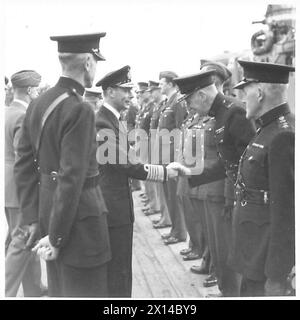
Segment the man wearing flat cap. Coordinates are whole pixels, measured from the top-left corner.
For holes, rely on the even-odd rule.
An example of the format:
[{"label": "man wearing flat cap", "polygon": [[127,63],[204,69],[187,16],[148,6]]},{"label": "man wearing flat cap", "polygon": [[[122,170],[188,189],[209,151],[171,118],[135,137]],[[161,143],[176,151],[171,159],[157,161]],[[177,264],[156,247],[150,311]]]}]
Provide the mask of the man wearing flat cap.
[{"label": "man wearing flat cap", "polygon": [[[131,160],[130,154],[133,150],[129,146],[126,127],[124,129],[124,122],[120,122],[120,111],[127,107],[132,85],[129,74],[130,67],[126,66],[104,76],[96,85],[102,87],[104,98],[104,102],[103,106],[99,111],[96,117],[97,137],[99,144],[97,155],[97,159],[99,163],[100,179],[100,183],[109,213],[108,218],[110,241],[112,252],[112,259],[109,264],[108,269],[108,283],[109,297],[130,297],[132,289],[132,244],[134,215],[133,202],[129,184],[129,178],[152,181],[157,181],[164,182],[177,175],[174,171],[160,165],[143,164]],[[148,148],[148,144],[140,147]]]},{"label": "man wearing flat cap", "polygon": [[[215,161],[206,165],[203,172],[199,175],[190,176],[189,182],[192,187],[227,178],[234,184],[236,180],[238,162],[241,155],[255,133],[254,125],[246,118],[245,111],[238,101],[219,92],[214,83],[214,77],[216,72],[214,69],[205,71],[192,75],[175,79],[175,81],[179,87],[181,92],[191,107],[195,109],[200,115],[204,116],[208,115],[215,118],[214,138],[219,158]],[[219,233],[217,239],[222,240],[226,245],[222,245],[225,250],[214,263],[219,288],[223,296],[234,296],[238,295],[238,278],[234,272],[227,266],[226,261],[231,242],[231,223],[232,201],[221,205],[213,201],[205,201],[205,205],[209,213],[217,211],[221,214],[220,209],[224,207],[224,219],[218,219],[219,223],[218,228],[223,230],[227,233]]]},{"label": "man wearing flat cap", "polygon": [[231,267],[242,275],[241,296],[282,296],[293,293],[294,289],[287,280],[295,264],[295,219],[294,160],[295,146],[294,117],[291,113],[287,101],[287,92],[290,72],[294,72],[295,68],[290,66],[258,62],[238,61],[244,72],[244,79],[234,88],[243,90],[245,94],[247,118],[255,120],[258,128],[256,135],[251,141],[240,159],[236,189],[237,199],[234,217],[234,234],[233,251],[230,261]]},{"label": "man wearing flat cap", "polygon": [[[159,159],[160,163],[167,164],[173,162],[176,157],[176,153],[178,149],[180,137],[180,127],[187,114],[186,108],[184,102],[179,102],[179,94],[177,91],[177,87],[173,79],[177,77],[177,75],[174,71],[162,71],[159,75],[161,93],[167,96],[167,100],[161,112],[158,124],[158,144],[157,149],[159,153]],[[162,235],[163,243],[167,245],[178,243],[186,240],[187,234],[182,208],[179,207],[176,196],[177,184],[177,180],[174,179],[167,182],[164,186],[164,192],[172,225],[171,227],[171,231]],[[176,134],[172,140],[172,131]]]},{"label": "man wearing flat cap", "polygon": [[14,94],[12,103],[5,109],[5,210],[8,226],[8,234],[6,244],[5,277],[5,295],[9,297],[15,297],[22,282],[24,297],[33,296],[37,297],[42,295],[41,284],[41,270],[39,258],[34,254],[25,248],[27,240],[25,236],[27,231],[26,229],[22,229],[21,220],[22,216],[20,210],[17,196],[16,185],[13,170],[16,157],[16,150],[20,137],[21,133],[20,129],[29,103],[38,96],[38,87],[41,81],[41,77],[35,70],[22,70],[12,75],[11,80]]},{"label": "man wearing flat cap", "polygon": [[96,159],[96,144],[95,115],[90,105],[83,101],[84,88],[92,87],[98,61],[104,59],[99,50],[99,41],[106,33],[49,37],[57,42],[62,74],[55,86],[44,93],[29,105],[21,130],[21,136],[17,150],[18,158],[14,169],[24,226],[28,226],[29,238],[27,244],[29,248],[34,245],[34,241],[41,238],[33,248],[46,262],[49,293],[50,297],[107,297],[107,262],[111,259],[107,222],[107,211],[99,184],[99,174]]}]

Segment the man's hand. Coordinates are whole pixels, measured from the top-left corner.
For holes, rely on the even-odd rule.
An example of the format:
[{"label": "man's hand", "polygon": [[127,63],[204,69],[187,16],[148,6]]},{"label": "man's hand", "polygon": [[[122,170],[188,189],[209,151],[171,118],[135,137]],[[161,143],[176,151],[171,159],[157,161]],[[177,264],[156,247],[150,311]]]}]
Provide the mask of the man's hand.
[{"label": "man's hand", "polygon": [[31,250],[35,252],[40,256],[40,257],[47,261],[55,260],[58,256],[59,252],[59,249],[52,246],[49,240],[49,236],[48,235],[41,239],[40,239],[36,246]]},{"label": "man's hand", "polygon": [[178,171],[172,168],[169,168],[169,164],[166,168],[167,170],[168,179],[176,178],[178,175]]},{"label": "man's hand", "polygon": [[26,225],[26,230],[28,233],[28,240],[27,240],[25,245],[25,249],[29,249],[33,246],[34,242],[38,239],[39,235],[39,232],[38,223],[33,223],[27,226]]},{"label": "man's hand", "polygon": [[168,169],[176,170],[180,176],[187,176],[191,175],[191,169],[188,168],[177,162],[173,162],[171,163],[167,166],[167,170]]}]

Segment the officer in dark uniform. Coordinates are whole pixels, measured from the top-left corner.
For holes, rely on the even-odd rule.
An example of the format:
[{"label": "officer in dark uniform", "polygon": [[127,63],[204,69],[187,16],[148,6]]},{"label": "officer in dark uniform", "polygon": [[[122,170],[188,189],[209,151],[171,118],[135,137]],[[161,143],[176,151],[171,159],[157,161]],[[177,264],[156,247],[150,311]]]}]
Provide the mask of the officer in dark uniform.
[{"label": "officer in dark uniform", "polygon": [[[96,123],[99,145],[97,159],[99,163],[100,179],[100,183],[109,213],[108,218],[110,240],[112,252],[112,259],[109,264],[108,269],[108,288],[110,297],[130,297],[132,289],[132,245],[134,214],[132,197],[128,182],[129,178],[133,178],[143,180],[165,182],[169,178],[177,175],[174,171],[160,165],[143,164],[131,161],[129,144],[127,142],[127,132],[120,121],[120,111],[126,107],[130,95],[130,91],[133,87],[130,81],[129,73],[130,67],[126,66],[104,76],[96,85],[102,87],[104,96],[104,102],[103,106],[99,111],[96,117]],[[118,157],[110,160],[108,157],[108,148],[114,152]],[[118,159],[123,159],[122,162]]]},{"label": "officer in dark uniform", "polygon": [[[222,179],[227,176],[233,184],[236,180],[237,170],[237,164],[240,157],[248,143],[255,133],[254,125],[245,117],[245,111],[239,102],[218,92],[214,83],[214,78],[215,70],[208,70],[198,74],[175,79],[178,86],[192,108],[196,109],[200,115],[207,115],[215,117],[215,141],[219,157],[217,161],[206,166],[202,174],[192,176],[189,180],[191,187]],[[232,202],[221,205],[213,201],[206,201],[205,204],[207,212],[220,212],[218,220],[216,215],[215,238],[216,242],[215,247],[217,251],[217,259],[213,261],[220,290],[224,296],[236,296],[238,293],[238,284],[236,274],[227,266],[226,262],[231,240],[231,222]]]},{"label": "officer in dark uniform", "polygon": [[29,226],[29,242],[34,243],[37,235],[37,224],[39,224],[41,238],[34,249],[47,263],[47,276],[50,296],[79,297],[100,297],[107,296],[107,263],[111,257],[107,221],[107,211],[98,182],[99,177],[96,159],[96,148],[95,115],[89,104],[83,102],[84,87],[92,87],[97,61],[104,59],[99,50],[99,41],[106,33],[51,37],[50,39],[58,42],[59,59],[62,66],[63,74],[56,85],[47,91],[29,105],[22,127],[21,136],[17,151],[18,159],[14,168],[17,187],[24,224]]},{"label": "officer in dark uniform", "polygon": [[[178,148],[178,144],[180,137],[180,127],[187,114],[185,103],[179,101],[179,96],[177,87],[173,80],[178,75],[171,71],[162,71],[159,76],[161,92],[167,96],[167,101],[160,115],[158,126],[159,142],[159,157],[160,163],[164,163],[167,164],[174,161],[176,155],[175,153]],[[167,182],[164,186],[164,190],[172,225],[170,233],[164,234],[162,236],[166,245],[172,244],[184,241],[186,240],[187,233],[184,219],[184,215],[181,209],[178,205],[176,197],[177,186],[177,182],[175,179]],[[166,133],[170,135],[171,131],[175,132],[174,139],[163,139],[166,137]]]},{"label": "officer in dark uniform", "polygon": [[234,217],[234,240],[233,253],[230,260],[232,268],[242,274],[241,296],[280,296],[285,295],[288,287],[287,279],[295,263],[295,223],[294,190],[294,157],[295,147],[294,118],[286,102],[289,77],[289,73],[295,71],[294,67],[275,64],[244,61],[238,61],[244,70],[244,79],[235,88],[244,90],[246,102],[247,118],[255,119],[258,127],[256,136],[252,139],[240,160],[237,184],[236,183],[237,200]]},{"label": "officer in dark uniform", "polygon": [[[229,179],[227,178],[224,180],[220,180],[199,186],[199,193],[200,201],[195,201],[198,206],[198,211],[205,210],[204,219],[204,225],[207,225],[207,242],[210,249],[206,251],[200,266],[192,266],[190,271],[200,274],[206,273],[209,266],[209,259],[212,255],[212,261],[224,261],[222,254],[227,252],[226,242],[222,242],[227,231],[227,224],[220,224],[219,222],[221,218],[220,212],[222,212],[224,208],[224,204],[226,201],[227,206],[231,203],[233,206],[233,187]],[[212,165],[218,158],[218,156],[214,136],[216,121],[214,117],[205,116],[198,126],[205,130],[205,139],[204,143],[205,161],[206,165]],[[216,88],[222,95],[224,86],[231,77],[231,73],[225,65],[219,62],[205,60],[201,60],[201,65],[200,70],[204,71],[215,70],[215,74],[213,77]],[[211,262],[210,275],[203,283],[205,287],[217,284],[217,280],[214,274],[214,269]],[[209,206],[211,208],[216,208],[212,212],[208,211]],[[205,201],[208,205],[203,205]],[[224,231],[221,226],[225,227]],[[219,225],[218,229],[215,228]]]}]

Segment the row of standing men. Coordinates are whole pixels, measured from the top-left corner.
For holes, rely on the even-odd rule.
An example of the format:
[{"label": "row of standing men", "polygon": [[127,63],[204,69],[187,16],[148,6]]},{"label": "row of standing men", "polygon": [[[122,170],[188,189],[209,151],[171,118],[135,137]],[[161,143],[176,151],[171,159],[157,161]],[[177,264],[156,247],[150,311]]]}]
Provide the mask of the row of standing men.
[{"label": "row of standing men", "polygon": [[[152,182],[144,182],[144,188],[146,195],[144,201],[147,205],[143,210],[146,216],[161,212],[160,220],[154,220],[153,225],[154,229],[171,227],[170,233],[162,234],[163,244],[170,245],[184,241],[189,234],[189,247],[180,251],[185,261],[201,259],[201,264],[192,266],[191,271],[198,274],[210,274],[203,284],[207,287],[218,284],[220,290],[224,296],[237,296],[236,282],[232,280],[235,276],[227,266],[226,262],[229,248],[229,238],[231,234],[231,219],[234,197],[234,187],[232,181],[228,178],[223,179],[193,188],[189,185],[187,177],[178,177],[163,184]],[[157,143],[152,146],[149,140],[149,146],[150,152],[146,153],[151,159],[151,152],[156,152],[160,154],[152,159],[159,159],[158,164],[163,164],[176,161],[182,161],[181,156],[186,150],[195,148],[195,139],[190,139],[189,132],[196,138],[196,130],[204,130],[205,134],[204,141],[205,165],[209,166],[218,160],[217,148],[214,137],[216,121],[215,117],[211,115],[200,115],[183,100],[176,83],[172,80],[178,77],[176,72],[160,72],[159,78],[161,83],[151,81],[138,83],[139,89],[137,90],[138,100],[141,106],[140,111],[136,111],[135,128],[146,130],[151,141],[151,131],[157,134],[164,129],[171,131],[179,128],[182,133],[181,138],[166,145],[154,138]],[[223,85],[231,76],[230,71],[221,63],[206,60],[201,67],[201,71],[215,70],[214,82],[218,91],[218,107],[235,103],[241,107],[241,103],[234,99],[223,95]],[[241,126],[241,132],[237,133],[236,139],[240,139],[242,145],[246,147],[254,131],[250,121],[247,127]],[[162,148],[171,148],[170,159],[163,159]],[[130,120],[130,112],[135,106],[131,106],[128,111],[126,120]],[[149,160],[141,155],[141,161],[147,162]],[[246,132],[243,142],[242,132]],[[133,129],[133,123],[128,125]]]},{"label": "row of standing men", "polygon": [[[145,190],[151,200],[149,210],[146,215],[155,213],[157,209],[153,203],[164,204],[158,211],[162,210],[161,221],[154,221],[154,228],[162,228],[171,225],[171,232],[162,236],[166,245],[184,241],[187,229],[191,240],[190,247],[181,251],[186,261],[201,257],[203,263],[190,269],[196,273],[213,273],[203,282],[206,287],[217,283],[223,296],[253,296],[294,294],[294,289],[290,281],[293,277],[295,258],[294,181],[294,120],[286,101],[286,96],[289,73],[294,71],[294,67],[265,63],[238,61],[244,70],[244,79],[234,88],[244,90],[246,106],[237,100],[222,93],[224,83],[230,76],[230,72],[223,64],[207,61],[201,67],[202,72],[196,75],[179,78],[173,73],[160,73],[160,86],[151,85],[149,91],[158,90],[168,96],[167,102],[151,110],[151,102],[145,104],[137,118],[137,126],[145,130],[156,129],[155,121],[158,117],[157,130],[178,128],[178,108],[186,110],[180,102],[186,100],[189,113],[181,125],[182,137],[178,146],[174,146],[174,151],[179,150],[179,157],[169,160],[184,163],[182,155],[186,149],[192,149],[195,141],[187,139],[189,128],[193,131],[192,137],[196,137],[195,131],[204,129],[204,169],[201,174],[189,178],[179,177],[178,181],[173,180],[175,187],[166,187],[161,194],[159,186],[156,191],[145,184]],[[177,86],[184,98],[176,97],[176,91],[165,91],[164,82],[171,83],[171,87]],[[197,98],[197,91],[205,89],[206,103]],[[161,209],[166,207],[174,211],[169,216]],[[160,143],[152,148],[153,152],[159,152]],[[209,268],[209,256],[212,262]]]}]

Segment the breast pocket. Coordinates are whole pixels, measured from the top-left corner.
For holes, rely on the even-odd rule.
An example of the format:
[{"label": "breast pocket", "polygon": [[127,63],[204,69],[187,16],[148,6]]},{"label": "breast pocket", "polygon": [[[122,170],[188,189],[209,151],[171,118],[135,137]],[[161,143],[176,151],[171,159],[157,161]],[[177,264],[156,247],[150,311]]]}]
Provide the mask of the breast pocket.
[{"label": "breast pocket", "polygon": [[205,146],[214,147],[216,146],[216,141],[214,127],[215,127],[215,123],[213,121],[209,121],[205,127]]},{"label": "breast pocket", "polygon": [[249,150],[246,157],[246,161],[247,161],[249,165],[262,167],[262,168],[266,167],[266,151],[263,149],[251,146]]}]

